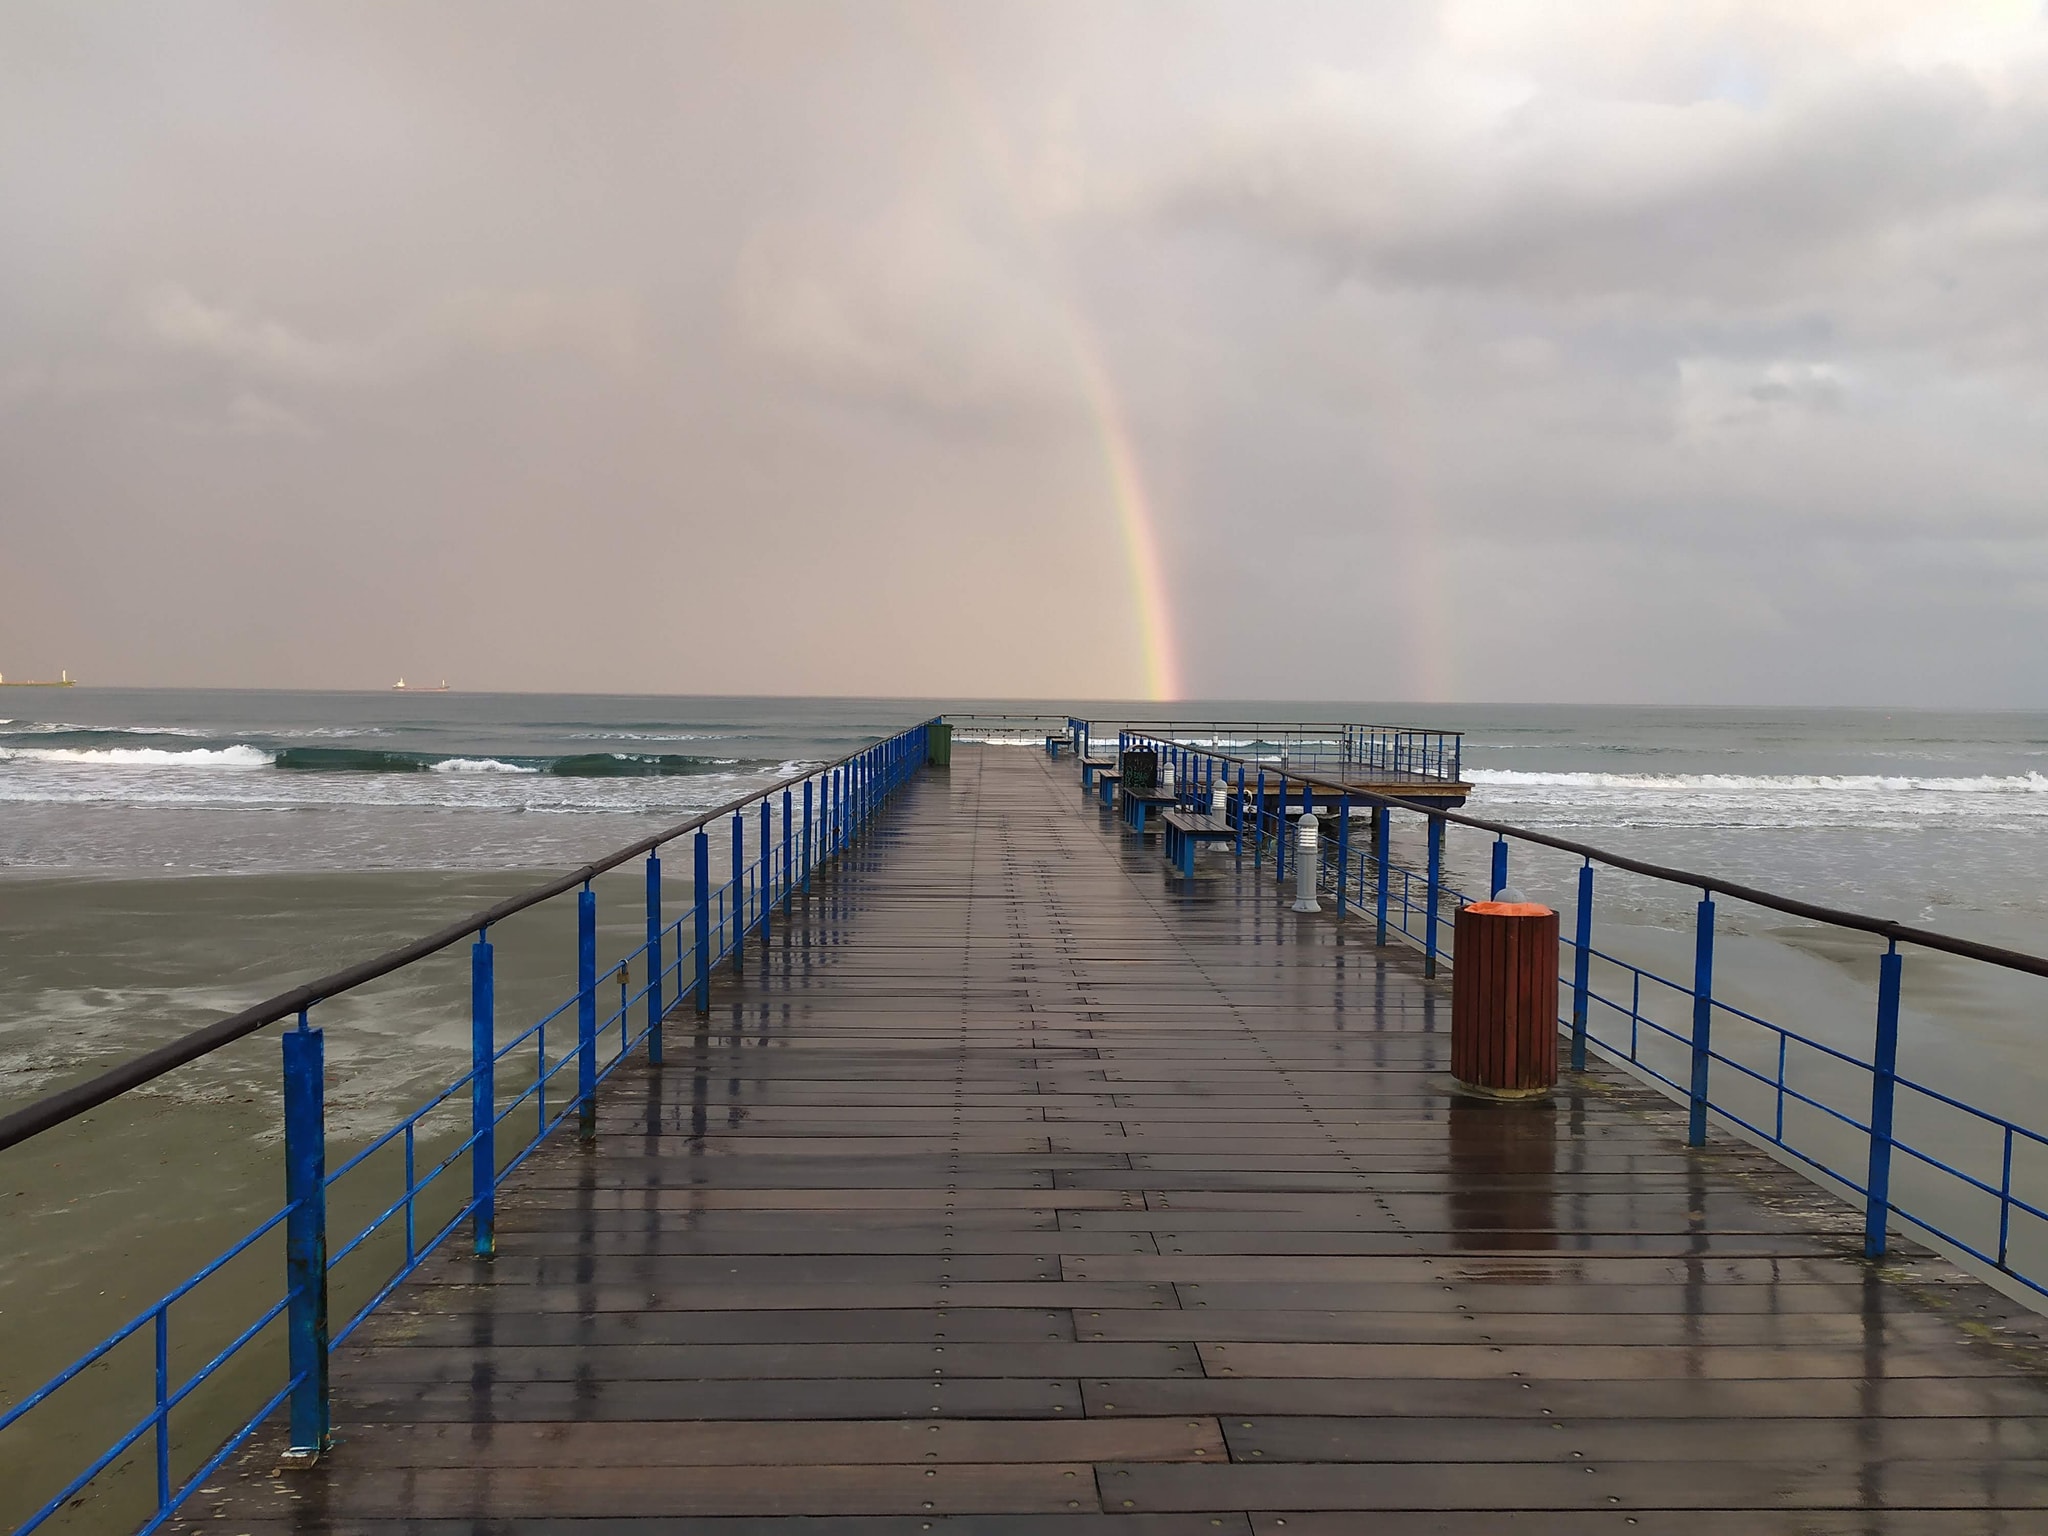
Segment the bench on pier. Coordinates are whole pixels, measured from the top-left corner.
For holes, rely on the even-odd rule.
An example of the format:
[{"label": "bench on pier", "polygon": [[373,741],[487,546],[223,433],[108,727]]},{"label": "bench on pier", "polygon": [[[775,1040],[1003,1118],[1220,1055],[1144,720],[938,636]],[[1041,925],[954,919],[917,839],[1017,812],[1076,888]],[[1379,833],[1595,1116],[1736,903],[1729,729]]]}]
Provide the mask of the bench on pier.
[{"label": "bench on pier", "polygon": [[1071,744],[1070,738],[1064,734],[1047,734],[1044,739],[1045,751],[1050,758],[1057,760],[1060,756],[1062,751],[1068,748]]},{"label": "bench on pier", "polygon": [[1178,804],[1178,797],[1173,791],[1154,789],[1133,789],[1126,786],[1121,789],[1119,799],[1124,822],[1141,840],[1146,834],[1150,814],[1155,810],[1172,807]]},{"label": "bench on pier", "polygon": [[1101,804],[1106,808],[1114,805],[1117,790],[1122,778],[1121,770],[1111,767],[1101,767],[1096,770],[1095,783]]},{"label": "bench on pier", "polygon": [[1222,814],[1172,810],[1162,816],[1166,860],[1184,877],[1192,877],[1195,852],[1200,843],[1220,841],[1235,842],[1239,834],[1235,823]]},{"label": "bench on pier", "polygon": [[1088,758],[1084,756],[1080,761],[1084,794],[1094,792],[1094,776],[1099,772],[1114,771],[1114,761],[1107,759]]}]

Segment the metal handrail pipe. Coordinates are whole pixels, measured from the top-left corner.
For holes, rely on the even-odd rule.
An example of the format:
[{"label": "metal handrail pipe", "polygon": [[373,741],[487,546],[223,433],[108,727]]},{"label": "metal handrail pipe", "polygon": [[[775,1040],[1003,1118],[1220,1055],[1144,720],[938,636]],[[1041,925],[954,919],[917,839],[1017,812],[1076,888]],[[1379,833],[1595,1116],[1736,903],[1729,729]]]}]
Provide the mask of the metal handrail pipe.
[{"label": "metal handrail pipe", "polygon": [[[471,914],[406,945],[292,988],[82,1082],[0,1117],[0,1152],[72,1120],[131,1090],[318,1003],[389,974],[451,946],[485,928],[577,888],[603,874],[781,790],[853,761],[870,748],[864,747],[799,774],[792,775],[639,840],[555,880]],[[891,740],[897,731],[877,739]]]},{"label": "metal handrail pipe", "polygon": [[[1634,873],[1734,898],[1790,915],[1859,930],[1890,940],[1972,959],[2048,978],[2048,958],[1949,935],[1866,914],[1824,906],[1719,877],[1635,858],[1576,841],[1411,800],[1340,785],[1297,772],[1289,778],[1323,793],[1351,795],[1353,801],[1404,809],[1432,819],[1527,841]],[[1229,754],[1213,752],[1209,755],[1234,761]],[[1140,739],[1164,740],[1133,732]]]}]

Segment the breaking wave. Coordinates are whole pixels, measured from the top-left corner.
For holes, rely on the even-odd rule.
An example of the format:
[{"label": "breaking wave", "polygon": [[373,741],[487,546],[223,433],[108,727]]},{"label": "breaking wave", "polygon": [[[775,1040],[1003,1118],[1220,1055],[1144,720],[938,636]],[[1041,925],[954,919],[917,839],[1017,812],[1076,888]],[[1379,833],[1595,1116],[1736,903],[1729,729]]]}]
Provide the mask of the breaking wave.
[{"label": "breaking wave", "polygon": [[126,768],[219,768],[238,769],[271,767],[274,754],[253,746],[238,744],[223,748],[166,749],[162,748],[0,747],[0,761],[19,761]]},{"label": "breaking wave", "polygon": [[1645,774],[1493,770],[1469,770],[1466,778],[1476,786],[1510,789],[1543,788],[1681,793],[1854,793],[1893,795],[1916,793],[1973,794],[2048,794],[2048,774],[1961,776]]},{"label": "breaking wave", "polygon": [[634,778],[679,777],[763,769],[770,764],[696,756],[611,752],[545,756],[421,753],[355,748],[293,746],[273,749],[238,742],[224,747],[165,748],[145,747],[0,746],[0,761],[89,768],[202,770],[275,768],[284,771],[365,774],[410,774],[417,773],[549,775],[572,778]]}]

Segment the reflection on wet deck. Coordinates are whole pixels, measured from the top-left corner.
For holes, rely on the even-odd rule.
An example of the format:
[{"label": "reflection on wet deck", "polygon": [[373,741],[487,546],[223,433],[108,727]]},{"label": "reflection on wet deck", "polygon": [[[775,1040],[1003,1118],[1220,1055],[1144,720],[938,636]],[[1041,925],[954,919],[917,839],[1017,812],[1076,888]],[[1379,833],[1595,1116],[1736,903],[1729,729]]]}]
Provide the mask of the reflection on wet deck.
[{"label": "reflection on wet deck", "polygon": [[189,1525],[216,1531],[526,1530],[776,1532],[1313,1536],[1317,1533],[1949,1533],[2048,1530],[2048,1379],[2034,1357],[2040,1320],[1911,1247],[1880,1275],[1860,1261],[1860,1220],[1770,1161],[1727,1143],[1690,1155],[1666,1101],[1609,1074],[1585,1078],[1548,1107],[1479,1104],[1447,1093],[1449,1001],[1404,949],[1375,950],[1366,930],[1293,915],[1271,883],[1217,858],[1184,886],[1038,753],[956,746],[953,769],[918,782],[697,1024],[672,1022],[667,1066],[624,1073],[604,1101],[598,1145],[550,1147],[503,1196],[495,1261],[445,1254],[336,1357],[337,1451],[313,1472],[273,1473],[274,1447],[251,1454],[193,1503]]}]

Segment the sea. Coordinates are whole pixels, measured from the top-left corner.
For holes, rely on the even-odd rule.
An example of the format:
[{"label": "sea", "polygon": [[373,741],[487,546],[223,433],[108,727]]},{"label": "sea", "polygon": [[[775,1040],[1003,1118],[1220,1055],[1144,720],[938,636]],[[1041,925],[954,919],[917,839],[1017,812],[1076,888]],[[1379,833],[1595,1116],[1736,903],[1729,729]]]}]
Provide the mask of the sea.
[{"label": "sea", "polygon": [[[1172,704],[1003,700],[786,699],[75,689],[0,689],[0,1113],[289,986],[396,945],[553,874],[941,712],[1017,721],[961,731],[1006,750],[1034,750],[1030,717],[1392,723],[1461,731],[1471,812],[1700,874],[2048,955],[2048,713],[1211,701]],[[0,1410],[275,1208],[278,1199],[277,1046],[267,1032],[0,1157]],[[457,952],[316,1010],[328,1032],[330,1126],[340,1148],[362,1143],[456,1077],[467,1061],[466,957]],[[1902,1066],[1960,1098],[2035,1123],[2048,1074],[2048,984],[1918,952],[1908,958]],[[1878,948],[1866,939],[1723,900],[1718,986],[1731,1003],[1851,1052],[1868,1049]],[[1652,977],[1640,1014],[1679,1029],[1686,1002],[1654,979],[1689,977],[1698,888],[1603,875],[1597,894],[1602,1029],[1618,1040],[1630,1030],[1614,1002]],[[502,1010],[534,1017],[568,994],[574,920],[546,909],[509,923],[499,936]],[[143,1357],[109,1363],[43,1430],[0,1436],[0,1488],[23,1457],[60,1462],[95,1442],[148,1373]],[[174,1359],[200,1359],[243,1303],[274,1291],[274,1275],[254,1272],[194,1301],[171,1337]],[[1578,860],[1516,849],[1510,882],[1571,915]],[[599,882],[604,947],[637,943],[637,872]],[[1483,893],[1491,839],[1457,828],[1448,842],[1450,882]],[[1979,1126],[1922,1120],[1920,1130],[1947,1154],[1987,1169]],[[1818,1153],[1842,1167],[1855,1150],[1797,1103]],[[185,1416],[195,1445],[229,1409],[195,1401]],[[1397,827],[1396,859],[1420,863],[1419,829]],[[1955,1207],[1973,1239],[1985,1235],[1982,1201]],[[1818,1055],[1798,1079],[1826,1099],[1826,1063]],[[1650,1041],[1642,1060],[1678,1072],[1669,1042]],[[2048,1232],[2013,1236],[2048,1268]],[[2021,1149],[2019,1173],[2048,1179],[2048,1161]],[[665,882],[678,911],[687,888],[679,859]],[[105,1512],[142,1496],[139,1470]]]}]

